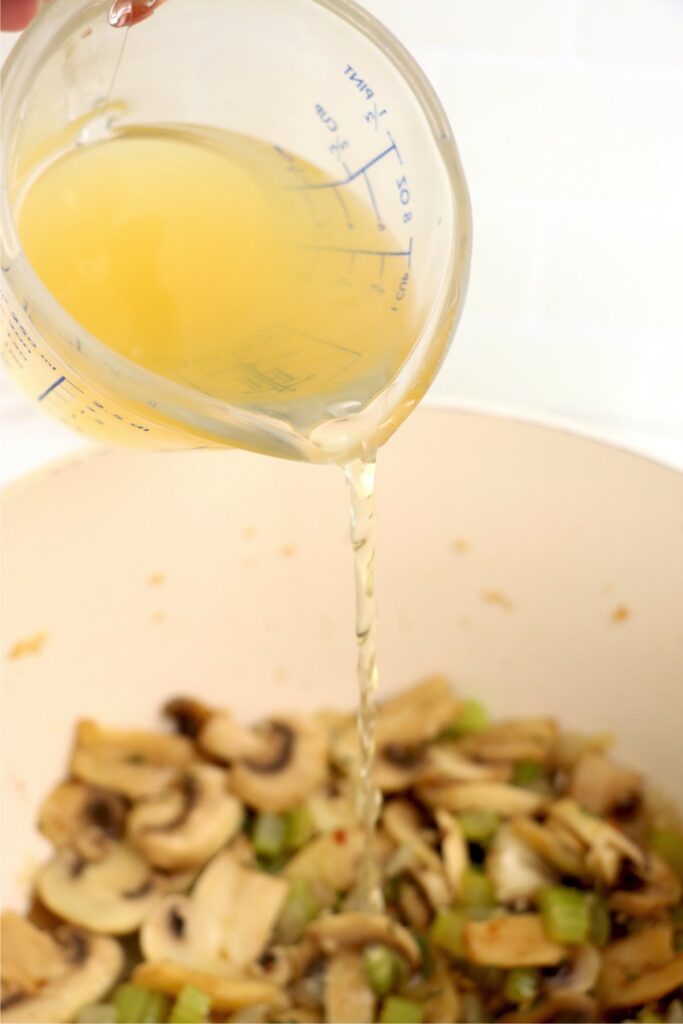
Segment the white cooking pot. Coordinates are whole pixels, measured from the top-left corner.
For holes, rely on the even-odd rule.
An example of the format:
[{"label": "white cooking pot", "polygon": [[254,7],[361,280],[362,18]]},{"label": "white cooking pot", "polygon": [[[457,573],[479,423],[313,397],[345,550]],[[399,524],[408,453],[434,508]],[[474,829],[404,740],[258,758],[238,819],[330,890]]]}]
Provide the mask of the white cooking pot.
[{"label": "white cooking pot", "polygon": [[[171,695],[186,694],[235,708],[244,719],[287,708],[352,707],[355,699],[352,579],[344,485],[341,472],[228,451],[154,455],[112,450],[55,465],[7,489],[4,514],[3,761],[3,902],[21,905],[33,867],[45,853],[34,824],[39,800],[64,771],[74,723],[81,716],[137,726],[156,723],[158,707]],[[385,695],[436,669],[447,673],[461,692],[478,696],[499,714],[550,712],[571,726],[615,733],[623,758],[639,766],[675,798],[683,796],[683,476],[641,458],[554,430],[486,415],[431,411],[416,414],[379,456],[379,576],[381,689]]]}]

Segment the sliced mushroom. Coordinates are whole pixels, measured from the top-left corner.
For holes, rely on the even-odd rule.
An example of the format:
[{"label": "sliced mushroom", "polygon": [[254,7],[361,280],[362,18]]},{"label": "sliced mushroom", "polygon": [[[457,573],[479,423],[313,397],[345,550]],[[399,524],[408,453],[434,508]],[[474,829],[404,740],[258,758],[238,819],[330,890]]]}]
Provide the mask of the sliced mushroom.
[{"label": "sliced mushroom", "polygon": [[568,951],[565,947],[547,938],[539,915],[530,914],[498,916],[486,921],[470,921],[465,924],[463,938],[467,959],[477,964],[507,968],[530,966],[554,966],[567,957]]},{"label": "sliced mushroom", "polygon": [[288,882],[284,879],[242,866],[228,851],[218,854],[202,872],[190,897],[169,897],[155,907],[145,920],[140,933],[141,948],[147,960],[176,962],[193,969],[209,970],[226,975],[234,974],[233,967],[242,968],[257,961],[269,940],[288,891]]},{"label": "sliced mushroom", "polygon": [[190,741],[183,737],[150,732],[121,730],[104,728],[89,719],[78,722],[75,745],[70,764],[72,774],[83,781],[121,793],[132,798],[147,796],[160,792],[169,786],[194,757],[194,749]]},{"label": "sliced mushroom", "polygon": [[324,998],[325,1020],[333,1024],[372,1024],[375,1018],[375,996],[368,983],[366,971],[361,957],[358,953],[346,950],[338,953],[328,962],[325,971],[325,985]]},{"label": "sliced mushroom", "polygon": [[524,760],[528,760],[543,763],[549,760],[558,736],[558,729],[554,720],[543,718],[533,718],[500,722],[481,732],[466,736],[458,742],[459,749],[468,756],[482,761],[496,763],[503,762],[507,763]]},{"label": "sliced mushroom", "polygon": [[461,894],[463,874],[469,865],[469,856],[468,847],[459,823],[449,812],[438,808],[435,813],[436,820],[442,837],[441,852],[445,874],[448,880],[453,897],[456,898]]},{"label": "sliced mushroom", "polygon": [[527,906],[540,888],[556,880],[555,876],[548,866],[518,835],[512,823],[501,827],[497,832],[486,860],[486,869],[493,886],[497,900],[506,905],[519,906]]},{"label": "sliced mushroom", "polygon": [[44,905],[60,918],[98,933],[118,935],[127,934],[136,930],[159,898],[160,892],[158,883],[147,864],[133,849],[123,844],[113,842],[107,854],[101,861],[87,862],[69,846],[58,850],[54,857],[39,873],[37,879],[37,892]]},{"label": "sliced mushroom", "polygon": [[59,785],[50,793],[41,806],[38,817],[38,827],[45,837],[57,847],[72,845],[86,860],[98,860],[106,854],[112,841],[123,837],[128,806],[124,797],[116,793],[76,781],[67,781]]},{"label": "sliced mushroom", "polygon": [[[377,718],[376,735],[376,754],[373,774],[375,782],[383,792],[400,792],[412,785],[425,767],[425,745],[437,737],[457,716],[460,704],[453,694],[448,683],[443,677],[433,676],[380,705]],[[337,730],[333,743],[333,756],[336,763],[349,774],[355,774],[359,759],[359,749],[355,723],[350,718],[344,727]]]},{"label": "sliced mushroom", "polygon": [[571,965],[564,968],[557,976],[549,978],[545,984],[547,991],[555,993],[572,993],[583,995],[593,991],[597,984],[601,969],[602,961],[599,950],[594,945],[586,944],[577,948],[572,954]]},{"label": "sliced mushroom", "polygon": [[634,872],[642,884],[639,888],[614,892],[609,896],[608,903],[611,910],[632,916],[650,918],[678,903],[681,897],[682,889],[681,883],[670,867],[653,851],[649,851],[644,865],[635,867]]},{"label": "sliced mushroom", "polygon": [[569,782],[568,795],[586,810],[596,815],[607,816],[623,807],[629,806],[639,797],[642,786],[641,777],[636,773],[615,763],[603,752],[589,750],[581,754],[573,768]]},{"label": "sliced mushroom", "polygon": [[343,949],[358,949],[377,942],[390,946],[403,955],[412,967],[418,967],[421,958],[419,947],[409,931],[399,924],[384,916],[355,912],[350,912],[318,918],[309,925],[306,932],[307,936],[317,942],[325,954],[332,955]]},{"label": "sliced mushroom", "polygon": [[351,792],[342,792],[331,796],[321,791],[313,794],[308,800],[306,805],[310,813],[315,832],[327,833],[339,830],[352,829],[358,825],[358,815],[355,801]]},{"label": "sliced mushroom", "polygon": [[192,698],[178,697],[169,701],[164,705],[163,714],[172,720],[178,733],[191,739],[196,739],[204,725],[213,714],[212,710],[200,702]]},{"label": "sliced mushroom", "polygon": [[128,823],[128,838],[132,845],[154,866],[167,870],[177,870],[203,865],[240,830],[243,818],[242,805],[227,789],[227,772],[217,767],[204,764],[190,765],[170,790],[138,802],[131,811]]},{"label": "sliced mushroom", "polygon": [[471,759],[463,754],[458,744],[453,742],[442,742],[431,745],[426,751],[419,774],[419,784],[432,784],[436,785],[453,782],[507,781],[512,774],[510,766],[503,763],[486,764]]},{"label": "sliced mushroom", "polygon": [[296,982],[305,974],[319,955],[318,947],[310,940],[302,940],[292,945],[271,945],[259,958],[255,965],[251,969],[251,974],[262,978],[283,989]]},{"label": "sliced mushroom", "polygon": [[579,879],[587,878],[588,873],[584,859],[574,843],[566,839],[558,832],[527,817],[518,817],[511,820],[511,829],[518,838],[547,864],[561,875]]},{"label": "sliced mushroom", "polygon": [[428,928],[432,913],[425,894],[417,882],[409,877],[404,877],[399,880],[397,901],[403,919],[413,931],[423,932]]},{"label": "sliced mushroom", "polygon": [[475,810],[484,810],[491,811],[506,817],[523,814],[532,814],[541,809],[544,803],[543,797],[522,788],[495,782],[473,782],[471,783],[456,783],[438,786],[424,786],[419,788],[419,796],[429,806],[456,812]]},{"label": "sliced mushroom", "polygon": [[625,985],[646,975],[651,970],[671,962],[674,957],[673,928],[669,922],[661,922],[612,943],[602,951],[602,966],[598,984],[598,994],[601,1001],[606,1007],[623,1005],[618,1002]]},{"label": "sliced mushroom", "polygon": [[597,1001],[592,997],[571,992],[566,993],[556,992],[529,1007],[525,1007],[515,1012],[504,1015],[498,1019],[507,1024],[544,1024],[557,1021],[570,1021],[574,1024],[592,1024],[599,1019],[599,1010]]},{"label": "sliced mushroom", "polygon": [[394,799],[385,804],[382,815],[382,823],[386,832],[397,846],[406,847],[410,850],[416,862],[439,873],[443,873],[441,859],[434,849],[427,843],[423,837],[419,812],[415,806],[406,800]]},{"label": "sliced mushroom", "polygon": [[365,845],[365,838],[363,832],[357,828],[353,830],[341,830],[315,838],[307,844],[292,857],[284,869],[284,876],[290,879],[301,878],[316,886],[321,885],[334,892],[347,892],[354,883]]},{"label": "sliced mushroom", "polygon": [[54,937],[42,932],[18,915],[9,911],[2,914],[1,974],[2,978],[2,1020],[16,1024],[50,1021],[56,1024],[73,1020],[83,1007],[101,998],[118,979],[124,964],[124,953],[115,939],[95,936],[65,927],[59,929]]},{"label": "sliced mushroom", "polygon": [[412,866],[409,870],[410,875],[415,879],[433,909],[437,910],[448,907],[453,902],[453,894],[443,868],[436,870],[429,868],[417,866]]},{"label": "sliced mushroom", "polygon": [[322,725],[314,719],[294,716],[284,716],[266,723],[257,731],[244,730],[237,726],[229,715],[221,714],[210,718],[200,732],[199,740],[201,747],[213,756],[233,765],[231,781],[233,791],[249,806],[264,811],[281,812],[299,804],[321,786],[327,774],[327,734]]},{"label": "sliced mushroom", "polygon": [[683,985],[683,951],[665,963],[647,969],[639,975],[634,977],[622,976],[617,984],[610,985],[601,990],[603,1005],[609,1009],[617,1009],[654,1002],[670,994]]},{"label": "sliced mushroom", "polygon": [[201,971],[190,969],[179,964],[168,962],[142,963],[136,967],[133,976],[134,983],[174,996],[186,985],[192,985],[202,990],[212,999],[212,1010],[219,1012],[229,1012],[260,1004],[268,1006],[281,1006],[285,1001],[282,992],[275,986],[263,981],[247,978],[227,978]]},{"label": "sliced mushroom", "polygon": [[563,799],[553,803],[549,809],[550,820],[557,820],[582,841],[586,849],[585,861],[587,869],[606,885],[611,886],[615,884],[622,861],[626,859],[639,866],[644,865],[644,854],[635,844],[610,824],[583,811],[575,801],[568,799]]},{"label": "sliced mushroom", "polygon": [[430,677],[381,704],[377,720],[377,749],[381,750],[389,744],[411,747],[431,741],[456,719],[461,703],[454,695],[447,680],[439,675]]}]

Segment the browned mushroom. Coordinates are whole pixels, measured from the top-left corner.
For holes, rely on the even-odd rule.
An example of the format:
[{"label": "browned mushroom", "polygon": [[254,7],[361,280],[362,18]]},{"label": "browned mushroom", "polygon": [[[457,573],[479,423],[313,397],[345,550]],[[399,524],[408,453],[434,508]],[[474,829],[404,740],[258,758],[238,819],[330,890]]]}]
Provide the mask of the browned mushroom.
[{"label": "browned mushroom", "polygon": [[533,914],[507,915],[496,916],[486,921],[470,921],[465,924],[463,936],[467,958],[476,964],[506,968],[530,966],[552,966],[559,963],[568,956],[568,950],[563,946],[548,939],[543,928],[540,916]]},{"label": "browned mushroom", "polygon": [[676,973],[683,964],[676,964],[673,942],[673,929],[670,922],[661,922],[612,943],[603,950],[601,970],[598,985],[598,995],[603,1005],[608,1008],[636,1005],[639,1001],[646,1002],[672,990],[666,987],[670,979],[676,977]]},{"label": "browned mushroom", "polygon": [[484,810],[493,812],[505,817],[510,817],[521,814],[533,814],[544,806],[543,797],[522,788],[497,782],[472,782],[470,783],[455,783],[437,786],[420,786],[418,792],[421,799],[429,806],[455,812]]},{"label": "browned mushroom", "polygon": [[623,807],[630,805],[640,794],[642,785],[640,775],[617,764],[603,752],[587,750],[579,757],[573,768],[569,782],[568,795],[589,812],[606,817]]},{"label": "browned mushroom", "polygon": [[632,916],[651,918],[679,902],[682,891],[681,883],[670,867],[653,851],[649,851],[644,864],[634,866],[633,873],[641,883],[636,889],[618,890],[609,896],[608,903],[611,910]]},{"label": "browned mushroom", "polygon": [[558,735],[558,729],[554,720],[543,718],[533,718],[500,722],[481,732],[464,737],[458,743],[460,750],[468,756],[482,761],[507,763],[524,760],[544,763],[549,759]]},{"label": "browned mushroom", "polygon": [[342,949],[357,949],[373,943],[382,943],[391,947],[403,955],[411,966],[416,967],[420,963],[421,957],[419,946],[408,930],[399,924],[383,916],[358,912],[348,912],[319,918],[309,925],[306,932],[307,936],[317,942],[324,953],[331,955]]}]

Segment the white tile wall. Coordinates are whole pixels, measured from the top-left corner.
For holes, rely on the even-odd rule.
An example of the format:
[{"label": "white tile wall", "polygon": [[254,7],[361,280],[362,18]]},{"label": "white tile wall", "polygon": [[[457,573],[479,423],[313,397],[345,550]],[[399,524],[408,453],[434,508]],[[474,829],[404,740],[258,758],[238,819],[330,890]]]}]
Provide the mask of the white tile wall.
[{"label": "white tile wall", "polygon": [[[458,337],[431,394],[436,399],[519,409],[562,417],[582,428],[658,456],[683,468],[683,0],[365,0],[365,6],[391,28],[413,52],[437,87],[452,121],[473,196],[475,235],[471,288]],[[21,404],[6,383],[0,393],[17,442],[5,446],[4,478],[74,443],[70,435]]]}]

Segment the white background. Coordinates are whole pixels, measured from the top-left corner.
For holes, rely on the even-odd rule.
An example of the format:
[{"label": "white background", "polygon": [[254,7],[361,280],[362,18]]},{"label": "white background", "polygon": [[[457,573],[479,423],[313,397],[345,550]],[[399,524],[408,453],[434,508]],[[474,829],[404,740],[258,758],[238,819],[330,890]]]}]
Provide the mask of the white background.
[{"label": "white background", "polygon": [[[584,430],[645,452],[683,468],[683,0],[366,0],[365,6],[388,25],[417,57],[439,92],[452,121],[472,195],[475,233],[471,283],[465,313],[448,359],[432,390],[431,399],[481,404],[563,419]],[[2,379],[3,455],[0,479],[7,480],[83,442],[24,402],[11,383]],[[3,38],[3,54],[12,40]]]}]

